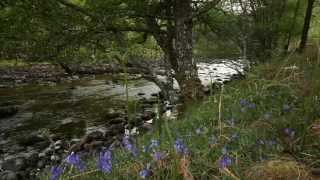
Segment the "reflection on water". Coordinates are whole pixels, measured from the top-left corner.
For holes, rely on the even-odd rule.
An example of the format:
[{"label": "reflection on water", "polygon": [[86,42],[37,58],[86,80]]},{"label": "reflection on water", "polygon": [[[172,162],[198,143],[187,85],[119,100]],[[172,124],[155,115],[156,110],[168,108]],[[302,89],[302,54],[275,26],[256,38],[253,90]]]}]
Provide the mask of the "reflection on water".
[{"label": "reflection on water", "polygon": [[[0,106],[9,105],[20,105],[19,112],[14,117],[0,119],[0,131],[8,136],[21,135],[25,133],[36,131],[43,128],[49,129],[53,132],[62,134],[67,136],[80,135],[89,127],[103,125],[108,121],[107,114],[110,108],[124,109],[125,105],[125,89],[123,85],[123,81],[106,75],[90,78],[86,77],[75,81],[48,85],[31,85],[5,89],[0,87]],[[212,83],[221,83],[232,79],[232,76],[243,72],[244,64],[239,61],[221,60],[209,63],[198,63],[199,77],[203,85],[207,86]],[[140,79],[138,80],[130,80],[129,89],[129,95],[131,99],[144,98],[150,98],[152,94],[158,93],[161,90],[153,83]]]},{"label": "reflection on water", "polygon": [[[1,132],[6,132],[12,135],[22,132],[26,132],[35,131],[44,128],[48,128],[57,133],[62,133],[67,136],[83,134],[84,128],[105,123],[106,114],[110,108],[119,108],[125,106],[124,98],[125,89],[121,81],[114,81],[107,76],[99,76],[91,79],[82,79],[68,83],[58,84],[53,86],[31,85],[7,89],[0,89],[0,104],[21,105],[20,109],[17,115],[9,118],[0,119],[0,128]],[[132,99],[139,98],[138,94],[144,94],[143,97],[148,98],[153,94],[159,92],[159,88],[153,83],[143,80],[130,81],[129,88],[129,94]],[[72,122],[66,123],[66,118],[72,118]]]}]

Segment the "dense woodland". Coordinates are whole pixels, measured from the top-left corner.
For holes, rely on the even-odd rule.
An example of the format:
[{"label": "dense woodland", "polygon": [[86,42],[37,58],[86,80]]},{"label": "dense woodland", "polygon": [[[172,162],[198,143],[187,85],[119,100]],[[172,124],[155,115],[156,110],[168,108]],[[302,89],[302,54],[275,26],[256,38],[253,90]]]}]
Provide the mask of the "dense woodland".
[{"label": "dense woodland", "polygon": [[[121,135],[118,145],[104,147],[98,156],[98,168],[94,168],[95,158],[86,157],[88,166],[79,157],[80,146],[71,150],[65,160],[47,163],[54,168],[38,168],[36,175],[22,175],[11,169],[0,168],[3,179],[60,179],[185,179],[273,179],[320,179],[320,121],[320,93],[320,1],[316,0],[0,0],[0,76],[6,75],[7,79],[18,75],[13,72],[22,67],[32,72],[32,65],[49,64],[55,67],[56,74],[62,70],[67,77],[83,76],[86,68],[92,68],[89,74],[106,73],[98,67],[108,67],[108,73],[124,76],[125,88],[130,83],[129,76],[137,73],[144,79],[155,83],[161,90],[161,98],[156,101],[161,105],[170,104],[170,110],[175,109],[180,113],[176,121],[164,116],[169,112],[166,108],[155,116],[152,130],[138,136]],[[198,63],[204,59],[225,59],[240,61],[247,66],[236,78],[227,84],[211,83],[208,87],[204,87],[198,75],[199,71]],[[131,121],[135,115],[131,110],[128,87],[125,92],[127,104],[126,108],[128,127],[133,128]],[[141,145],[148,146],[150,148],[138,154]],[[51,145],[56,140],[49,138]],[[178,85],[178,91],[174,86],[175,81]],[[4,78],[0,78],[1,85]]]}]

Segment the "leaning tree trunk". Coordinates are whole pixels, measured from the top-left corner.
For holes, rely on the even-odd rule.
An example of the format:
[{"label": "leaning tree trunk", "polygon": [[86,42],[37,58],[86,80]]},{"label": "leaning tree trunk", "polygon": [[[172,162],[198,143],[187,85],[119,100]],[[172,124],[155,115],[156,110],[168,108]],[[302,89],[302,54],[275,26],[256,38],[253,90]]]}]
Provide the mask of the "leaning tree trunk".
[{"label": "leaning tree trunk", "polygon": [[175,77],[179,84],[182,97],[184,102],[198,100],[203,94],[201,83],[198,77],[197,69],[196,64],[192,57],[193,51],[192,53],[193,47],[193,36],[192,30],[193,26],[192,19],[192,13],[191,0],[176,0],[174,8],[175,12],[174,13],[174,17],[175,29],[173,41],[173,48],[175,51],[175,57],[169,57],[172,58],[177,58],[173,61],[176,61],[178,65],[175,71]]},{"label": "leaning tree trunk", "polygon": [[315,0],[308,0],[308,4],[307,6],[305,18],[304,22],[303,31],[302,30],[300,45],[298,50],[299,52],[303,52],[306,46],[307,41],[308,37],[308,33],[310,26],[312,15],[313,7],[313,3],[314,5]]}]

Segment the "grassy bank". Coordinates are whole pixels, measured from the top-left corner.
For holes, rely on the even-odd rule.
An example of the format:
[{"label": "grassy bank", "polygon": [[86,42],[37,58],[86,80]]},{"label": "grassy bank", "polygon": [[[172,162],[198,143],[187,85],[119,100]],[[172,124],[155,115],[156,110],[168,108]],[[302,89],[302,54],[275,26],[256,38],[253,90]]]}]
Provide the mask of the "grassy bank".
[{"label": "grassy bank", "polygon": [[[155,130],[144,135],[125,140],[125,144],[133,143],[125,148],[112,149],[112,161],[112,171],[108,173],[99,172],[96,167],[96,157],[86,163],[86,170],[81,173],[75,168],[67,167],[61,179],[139,179],[144,177],[152,179],[259,179],[286,179],[290,180],[299,179],[309,179],[313,178],[310,172],[313,168],[320,168],[320,60],[318,52],[310,50],[302,55],[292,54],[285,58],[276,58],[270,62],[253,67],[252,71],[248,73],[246,79],[232,82],[201,103],[189,107],[183,118],[176,120],[162,120],[159,126]],[[41,178],[48,179],[50,175],[49,171]],[[133,146],[137,147],[137,155]],[[127,149],[135,151],[130,153]]]}]

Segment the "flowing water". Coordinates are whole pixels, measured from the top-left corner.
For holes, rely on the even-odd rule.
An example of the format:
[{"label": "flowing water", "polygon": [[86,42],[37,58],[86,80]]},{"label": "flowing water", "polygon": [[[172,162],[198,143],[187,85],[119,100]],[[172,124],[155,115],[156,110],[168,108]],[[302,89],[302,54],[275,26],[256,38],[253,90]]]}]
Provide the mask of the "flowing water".
[{"label": "flowing water", "polygon": [[[24,86],[9,88],[0,88],[0,105],[18,105],[19,109],[18,113],[10,117],[4,118],[0,118],[0,147],[8,147],[8,142],[14,139],[18,139],[28,134],[41,130],[48,129],[53,133],[61,135],[68,138],[79,137],[92,127],[98,126],[106,123],[109,110],[120,109],[124,110],[126,105],[125,100],[125,89],[123,84],[123,80],[117,80],[107,75],[100,76],[80,78],[82,79],[57,84],[47,85],[31,84]],[[233,75],[243,71],[243,65],[231,63],[223,60],[212,64],[204,63],[199,63],[199,77],[204,85],[215,82],[219,83],[230,80]],[[131,100],[146,98],[144,99],[152,98],[154,94],[157,94],[160,90],[154,83],[141,79],[130,80],[129,89],[129,95]]]},{"label": "flowing water", "polygon": [[[11,140],[44,129],[48,129],[53,133],[59,133],[65,137],[78,137],[84,134],[88,128],[100,125],[107,121],[107,113],[112,109],[124,109],[125,105],[125,89],[122,82],[113,80],[108,76],[104,75],[93,78],[85,78],[70,82],[48,86],[40,85],[30,85],[7,89],[0,89],[0,103],[8,105],[20,105],[19,110],[16,115],[9,117],[0,119],[0,130],[2,140],[7,139]],[[141,79],[130,81],[129,88],[129,93],[130,99],[150,98],[154,94],[159,93],[159,88],[153,83]]]}]

